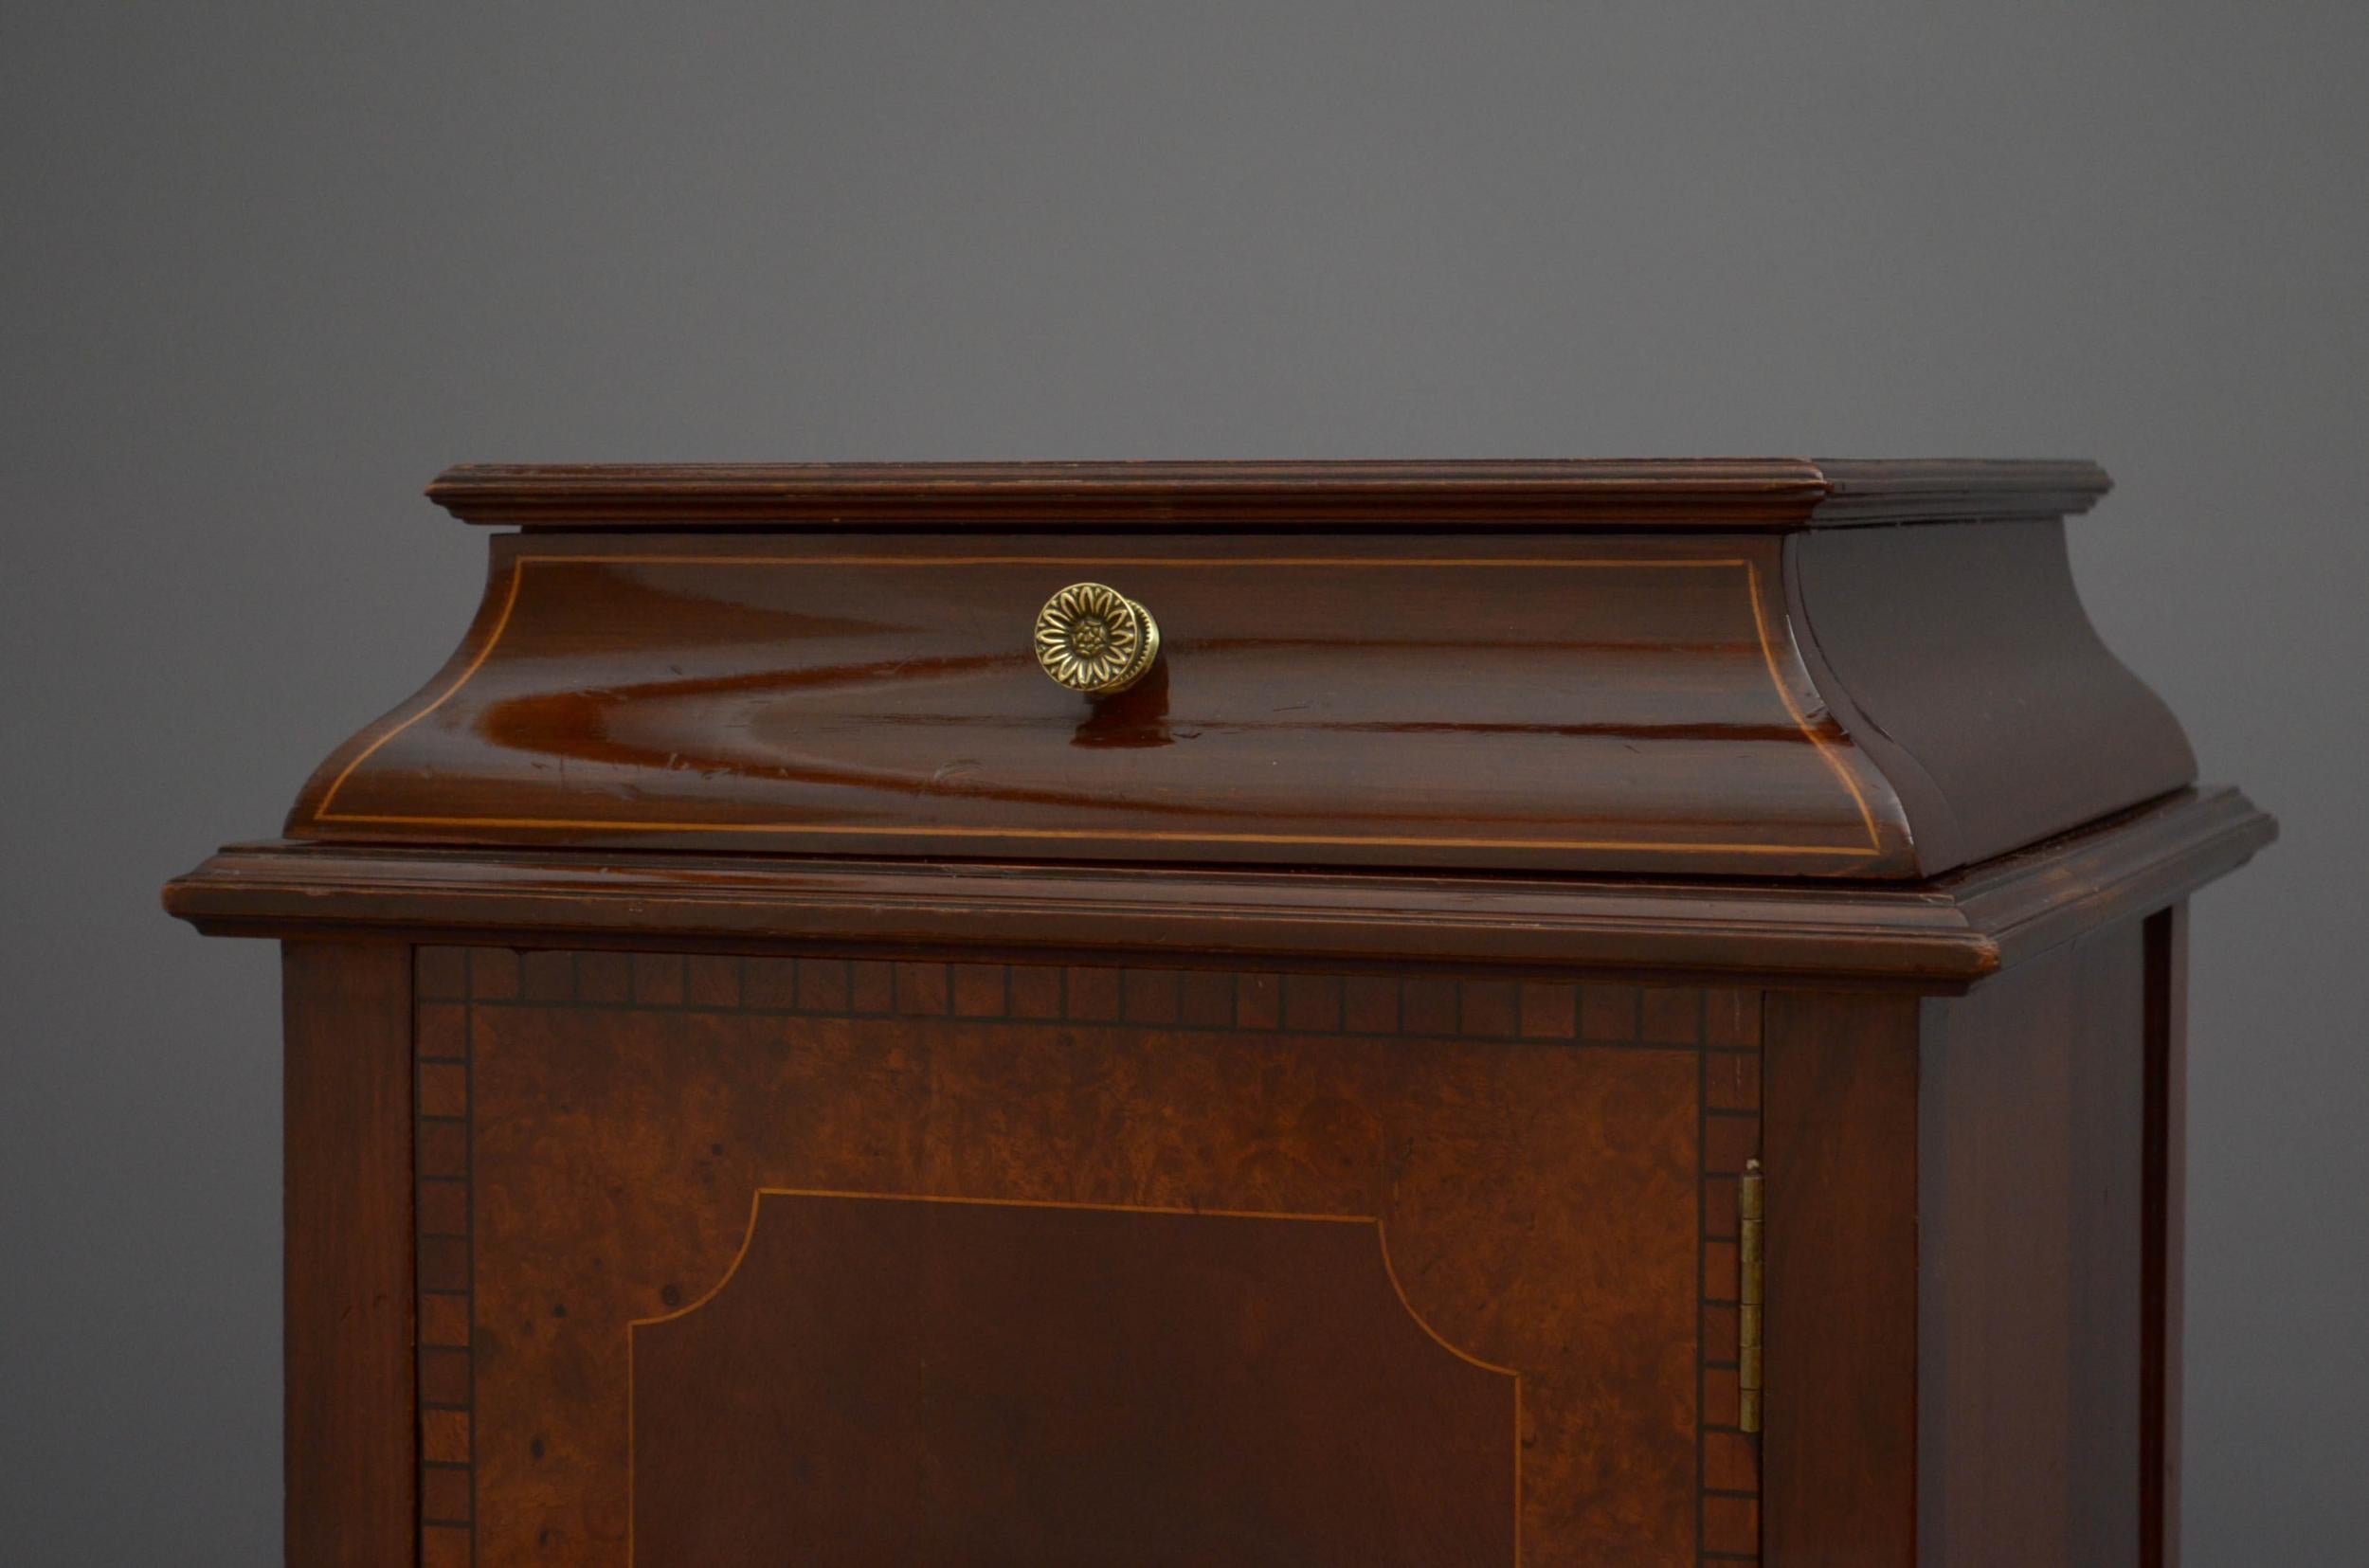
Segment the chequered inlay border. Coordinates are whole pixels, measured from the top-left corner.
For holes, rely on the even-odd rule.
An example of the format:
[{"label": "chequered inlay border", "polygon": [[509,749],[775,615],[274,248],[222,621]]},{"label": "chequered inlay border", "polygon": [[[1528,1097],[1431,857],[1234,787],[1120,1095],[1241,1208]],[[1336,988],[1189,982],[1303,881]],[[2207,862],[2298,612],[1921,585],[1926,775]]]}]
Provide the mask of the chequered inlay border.
[{"label": "chequered inlay border", "polygon": [[1422,1038],[1567,1040],[1598,1048],[1695,1051],[1701,1075],[1697,1541],[1703,1564],[1730,1567],[1759,1560],[1759,1439],[1738,1429],[1738,1179],[1760,1146],[1761,993],[1752,990],[1612,985],[1417,975],[1369,977],[1079,966],[423,946],[415,963],[418,1089],[419,1341],[422,1560],[424,1568],[470,1568],[475,1563],[469,1108],[473,1010],[519,1005],[846,1017],[906,1017]]},{"label": "chequered inlay border", "polygon": [[1740,1177],[1761,1149],[1761,996],[1749,991],[1659,992],[1671,998],[1696,996],[1702,1002],[1702,1261],[1699,1343],[1702,1350],[1698,1406],[1700,1500],[1698,1531],[1703,1563],[1729,1565],[1760,1561],[1760,1442],[1739,1428]]},{"label": "chequered inlay border", "polygon": [[421,1561],[424,1568],[471,1568],[475,1560],[472,1158],[469,1116],[471,1102],[471,997],[475,991],[473,953],[456,948],[420,948],[415,958],[417,1371]]}]

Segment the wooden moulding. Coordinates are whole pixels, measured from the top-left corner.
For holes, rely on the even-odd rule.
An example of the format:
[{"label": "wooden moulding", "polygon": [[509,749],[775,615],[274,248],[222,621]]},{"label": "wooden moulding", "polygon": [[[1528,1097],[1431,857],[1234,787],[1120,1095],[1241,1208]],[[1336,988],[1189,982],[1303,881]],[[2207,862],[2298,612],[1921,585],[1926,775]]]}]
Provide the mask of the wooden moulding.
[{"label": "wooden moulding", "polygon": [[[283,831],[301,841],[930,859],[1917,881],[1992,858],[2192,785],[2195,759],[2175,719],[2098,640],[2073,591],[2059,514],[2088,507],[2106,481],[2089,464],[1713,462],[469,469],[447,474],[433,493],[465,517],[532,525],[495,538],[484,603],[462,646],[419,694],[334,753],[299,796]],[[1076,581],[1108,583],[1158,616],[1164,651],[1126,693],[1089,699],[1045,679],[1031,648],[1034,618],[1051,594]]]},{"label": "wooden moulding", "polygon": [[1285,965],[1381,964],[1552,970],[1579,967],[1954,990],[2103,924],[2149,913],[2240,864],[2274,837],[2273,822],[2233,788],[2182,793],[2082,833],[1919,887],[1488,876],[1279,874],[1238,870],[898,862],[672,855],[597,856],[579,851],[366,848],[281,841],[231,847],[167,888],[167,909],[213,934],[366,936],[406,941],[823,952],[879,949],[1017,957],[1048,952],[1217,966],[1246,959]]},{"label": "wooden moulding", "polygon": [[1873,460],[1732,459],[1396,461],[686,464],[463,464],[439,475],[426,495],[467,523],[570,528],[865,524],[930,528],[959,522],[1096,527],[1113,523],[1179,525],[1423,525],[1453,531],[1518,525],[1547,528],[1647,526],[1683,530],[1851,526],[1952,518],[2055,517],[2087,511],[2110,486],[2102,469],[2085,460]]}]

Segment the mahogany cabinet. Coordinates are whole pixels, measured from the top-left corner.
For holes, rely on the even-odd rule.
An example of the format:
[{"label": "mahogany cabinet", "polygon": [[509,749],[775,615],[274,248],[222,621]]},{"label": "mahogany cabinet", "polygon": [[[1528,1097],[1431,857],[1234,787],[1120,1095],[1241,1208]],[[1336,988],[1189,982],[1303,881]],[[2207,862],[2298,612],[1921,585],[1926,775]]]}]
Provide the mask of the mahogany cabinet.
[{"label": "mahogany cabinet", "polygon": [[448,667],[321,765],[276,840],[230,846],[168,889],[168,907],[208,930],[285,943],[288,1560],[304,1565],[997,1568],[1001,1565],[2159,1565],[2176,1561],[2185,897],[2267,843],[2272,824],[2232,789],[2200,789],[2176,720],[2095,639],[2071,586],[2062,527],[2107,488],[2088,463],[1743,461],[456,468],[429,495],[494,533],[484,605]]}]

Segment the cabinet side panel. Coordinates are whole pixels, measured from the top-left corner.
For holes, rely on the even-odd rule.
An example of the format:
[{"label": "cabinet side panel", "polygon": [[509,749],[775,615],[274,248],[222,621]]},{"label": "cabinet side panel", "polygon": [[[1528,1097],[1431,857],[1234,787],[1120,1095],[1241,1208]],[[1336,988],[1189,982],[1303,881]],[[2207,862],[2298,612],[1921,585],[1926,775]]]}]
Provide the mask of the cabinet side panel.
[{"label": "cabinet side panel", "polygon": [[1918,1011],[1912,998],[1777,992],[1767,999],[1765,1047],[1766,1283],[1763,1548],[1769,1568],[1904,1568],[1915,1559]]},{"label": "cabinet side panel", "polygon": [[287,1562],[342,1568],[407,1568],[416,1561],[413,1416],[410,1006],[410,948],[398,945],[290,943],[283,949],[285,1187],[285,1517]]},{"label": "cabinet side panel", "polygon": [[2006,1562],[2118,1568],[2140,1562],[2145,1084],[2145,957],[2141,925],[2117,926],[2013,970],[1959,1000],[1926,1004],[1920,1349],[1925,1561],[1967,1567]]}]

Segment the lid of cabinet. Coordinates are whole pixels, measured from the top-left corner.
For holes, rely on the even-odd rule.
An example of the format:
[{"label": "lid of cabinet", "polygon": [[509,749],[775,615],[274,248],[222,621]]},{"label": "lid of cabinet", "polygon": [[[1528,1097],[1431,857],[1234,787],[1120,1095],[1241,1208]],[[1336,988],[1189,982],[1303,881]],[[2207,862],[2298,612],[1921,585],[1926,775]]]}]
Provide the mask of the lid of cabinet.
[{"label": "lid of cabinet", "polygon": [[463,521],[543,529],[862,524],[870,528],[1253,526],[1296,529],[1416,524],[1442,530],[1646,528],[1690,531],[1778,530],[1966,518],[2056,517],[2088,511],[2111,484],[2098,465],[2083,460],[1670,459],[1513,460],[700,464],[464,464],[448,469],[428,487],[429,497]]},{"label": "lid of cabinet", "polygon": [[531,525],[495,537],[486,599],[461,649],[418,694],[338,750],[301,794],[285,829],[294,839],[975,860],[1293,865],[1376,869],[1914,880],[1999,855],[2177,790],[2193,780],[2192,753],[2170,712],[2099,643],[2074,595],[2056,514],[2088,506],[2107,482],[2091,464],[1719,462],[484,468],[451,470],[432,494],[466,518]]}]

